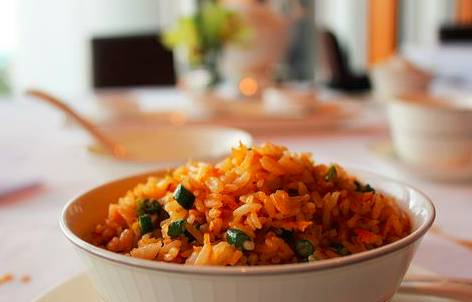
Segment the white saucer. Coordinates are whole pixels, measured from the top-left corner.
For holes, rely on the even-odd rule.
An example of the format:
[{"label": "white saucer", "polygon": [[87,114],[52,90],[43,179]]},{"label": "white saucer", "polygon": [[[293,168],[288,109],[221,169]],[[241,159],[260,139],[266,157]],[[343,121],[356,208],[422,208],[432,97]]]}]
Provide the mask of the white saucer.
[{"label": "white saucer", "polygon": [[[66,301],[71,302],[81,302],[85,301],[90,302],[104,302],[97,294],[89,278],[86,273],[82,273],[74,277],[55,287],[34,301],[35,302],[62,302]],[[396,294],[390,302],[454,302],[455,300],[445,298],[441,298],[428,295],[417,295],[402,293],[400,288],[400,292]],[[413,266],[409,272],[413,272],[416,274],[428,274],[428,272],[423,269]]]},{"label": "white saucer", "polygon": [[36,302],[61,302],[65,301],[72,302],[81,302],[85,301],[90,302],[104,302],[98,295],[93,286],[91,281],[86,273],[81,273],[69,279],[53,288],[33,301]]},{"label": "white saucer", "polygon": [[[320,102],[315,104],[306,111],[290,108],[267,111],[261,102],[219,102],[208,104],[192,105],[192,110],[200,106],[205,113],[189,113],[182,110],[178,112],[149,110],[138,112],[128,118],[125,122],[138,125],[171,126],[178,121],[189,127],[195,126],[210,125],[242,129],[252,133],[265,133],[289,134],[302,131],[306,133],[322,129],[335,129],[345,127],[356,127],[358,122],[357,118],[361,112],[362,105],[351,101],[340,101]],[[112,120],[107,123],[124,123],[119,120]],[[105,124],[100,120],[95,120],[96,123]]]},{"label": "white saucer", "polygon": [[386,161],[396,168],[411,174],[422,178],[443,181],[468,181],[472,180],[472,166],[458,168],[457,167],[443,168],[435,167],[431,165],[429,166],[416,165],[405,162],[397,155],[391,142],[387,140],[381,141],[374,142],[369,145],[369,150]]},{"label": "white saucer", "polygon": [[210,162],[216,162],[227,156],[231,149],[242,143],[248,146],[252,145],[252,135],[242,130],[232,128],[209,126],[158,127],[148,126],[121,127],[116,126],[104,130],[116,141],[123,145],[130,154],[130,158],[118,160],[97,143],[93,143],[86,148],[86,158],[90,165],[107,180],[140,173],[147,171],[170,168],[184,164],[189,160],[194,160]]}]

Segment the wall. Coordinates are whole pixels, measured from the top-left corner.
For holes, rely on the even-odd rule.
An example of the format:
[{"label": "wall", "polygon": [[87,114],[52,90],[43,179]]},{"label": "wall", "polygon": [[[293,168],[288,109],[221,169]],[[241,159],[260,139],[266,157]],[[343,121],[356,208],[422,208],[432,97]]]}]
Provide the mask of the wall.
[{"label": "wall", "polygon": [[438,42],[438,31],[441,24],[454,21],[456,1],[454,0],[400,0],[400,17],[401,22],[400,37],[401,35],[400,44],[403,45],[413,45],[426,48],[435,46]]},{"label": "wall", "polygon": [[[29,0],[6,0],[7,5],[13,1],[18,7],[16,49],[14,54],[13,79],[14,90],[18,93],[31,86],[40,87],[59,94],[70,95],[77,95],[85,93],[91,89],[91,81],[89,69],[89,39],[95,35],[104,35],[145,30],[155,30],[171,23],[179,12],[191,12],[194,8],[194,0]],[[358,70],[365,69],[367,65],[367,24],[368,0],[315,0],[315,22],[334,31],[350,54],[352,67]],[[428,47],[436,43],[436,32],[440,23],[453,18],[454,12],[455,0],[400,0],[401,4],[401,19],[403,24],[400,36],[402,44],[410,44]],[[16,40],[10,33],[9,38]]]},{"label": "wall", "polygon": [[[354,69],[365,69],[367,66],[368,42],[367,17],[369,0],[316,0],[315,9],[315,21],[318,26],[326,27],[334,31],[343,45],[348,50],[351,60],[351,64]],[[454,20],[455,8],[457,0],[398,0],[400,4],[399,13],[399,36],[398,43],[400,48],[404,45],[412,45],[424,48],[434,47],[437,43],[437,32],[440,25],[446,22],[450,22]]]},{"label": "wall", "polygon": [[2,0],[0,3],[0,96],[10,94],[10,78],[9,74],[10,70],[10,57],[14,50],[17,38],[16,26],[17,22],[17,4],[16,0]]},{"label": "wall", "polygon": [[31,86],[43,88],[58,94],[71,96],[84,94],[91,89],[91,79],[89,69],[90,56],[89,51],[89,41],[95,35],[110,35],[122,33],[141,31],[154,31],[162,26],[171,22],[179,7],[179,3],[189,1],[134,0],[20,0],[18,11],[18,38],[16,50],[14,54],[13,79],[14,90],[18,93]]},{"label": "wall", "polygon": [[318,26],[328,28],[334,32],[343,46],[347,49],[351,60],[351,66],[356,70],[360,70],[365,69],[367,62],[366,50],[367,44],[367,33],[366,29],[368,0],[315,0],[315,21]]}]

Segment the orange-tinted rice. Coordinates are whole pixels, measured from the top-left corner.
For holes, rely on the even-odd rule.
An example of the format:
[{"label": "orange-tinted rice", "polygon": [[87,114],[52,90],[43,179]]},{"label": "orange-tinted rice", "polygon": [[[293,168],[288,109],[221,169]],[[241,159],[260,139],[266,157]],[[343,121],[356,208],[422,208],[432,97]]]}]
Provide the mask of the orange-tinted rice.
[{"label": "orange-tinted rice", "polygon": [[[97,226],[92,235],[94,244],[112,251],[139,258],[178,263],[210,265],[259,265],[292,263],[306,261],[317,261],[366,251],[395,241],[409,234],[411,226],[408,216],[397,205],[393,198],[377,191],[361,189],[368,187],[349,175],[338,165],[315,164],[308,153],[292,153],[283,147],[270,144],[265,144],[259,147],[249,148],[243,145],[233,149],[230,156],[215,165],[199,162],[191,162],[172,171],[163,177],[150,177],[146,183],[139,184],[110,206],[108,216],[104,223]],[[161,205],[167,216],[156,214],[151,215],[155,230],[143,235],[138,222],[138,205],[144,200],[153,200]],[[230,228],[241,230],[251,238],[249,250],[238,248],[227,242],[226,231]],[[174,198],[174,191],[180,183],[195,195],[194,205],[187,211]],[[186,233],[176,238],[170,238],[167,233],[170,222],[186,219]],[[307,257],[300,257],[294,245],[299,240],[308,240],[313,248],[313,253]]]}]

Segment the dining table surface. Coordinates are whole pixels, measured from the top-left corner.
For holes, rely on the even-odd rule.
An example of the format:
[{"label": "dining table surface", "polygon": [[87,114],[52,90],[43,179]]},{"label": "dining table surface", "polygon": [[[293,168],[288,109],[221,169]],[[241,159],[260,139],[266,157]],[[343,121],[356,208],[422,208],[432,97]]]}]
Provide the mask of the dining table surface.
[{"label": "dining table surface", "polygon": [[[0,282],[0,301],[32,301],[45,292],[85,270],[70,244],[60,230],[59,220],[63,206],[75,196],[108,180],[101,171],[102,167],[89,160],[85,146],[90,140],[84,132],[67,122],[62,114],[25,96],[0,97],[0,280],[6,276],[14,277],[10,282]],[[454,277],[472,278],[472,248],[460,243],[459,240],[472,241],[472,182],[441,182],[419,177],[410,171],[406,171],[372,151],[372,144],[389,141],[388,125],[384,105],[374,101],[360,101],[358,115],[349,126],[335,127],[324,127],[283,131],[275,127],[269,131],[257,131],[253,133],[255,143],[270,142],[287,146],[290,150],[311,152],[317,162],[336,162],[343,166],[369,171],[396,179],[420,189],[434,202],[437,212],[434,228],[442,233],[430,232],[425,236],[413,261],[415,265],[435,274]],[[154,103],[169,108],[180,102],[185,105],[189,101],[187,96],[172,88],[150,90],[145,93],[137,93],[147,105]],[[88,95],[81,98],[76,98],[71,104],[92,116],[94,106],[87,106],[96,100]],[[15,192],[6,192],[10,189],[23,188]]]}]

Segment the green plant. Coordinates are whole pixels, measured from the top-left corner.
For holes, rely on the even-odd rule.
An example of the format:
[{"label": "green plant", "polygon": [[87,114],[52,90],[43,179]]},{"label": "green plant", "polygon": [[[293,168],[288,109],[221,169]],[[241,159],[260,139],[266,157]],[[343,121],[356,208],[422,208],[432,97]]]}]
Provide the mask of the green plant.
[{"label": "green plant", "polygon": [[11,92],[9,84],[8,70],[7,69],[8,65],[6,63],[7,60],[0,57],[0,95],[6,95],[10,93]]},{"label": "green plant", "polygon": [[173,28],[163,34],[163,44],[172,49],[182,47],[186,49],[189,63],[193,65],[206,64],[205,60],[208,55],[212,56],[221,50],[226,43],[233,43],[244,44],[248,39],[250,32],[241,17],[237,12],[230,10],[219,4],[209,1],[204,1],[197,13],[191,16],[181,18]]}]

